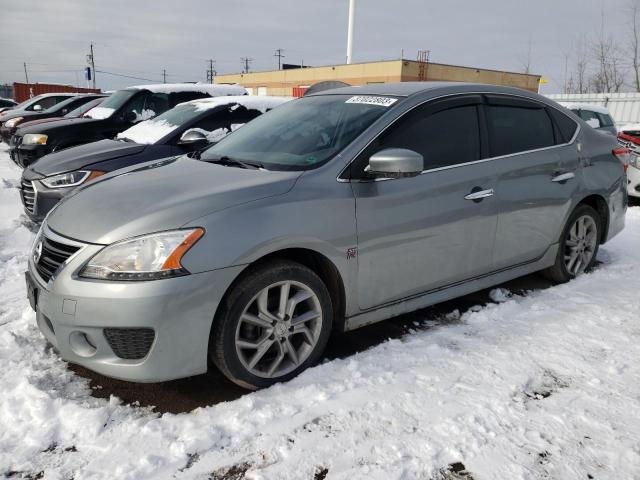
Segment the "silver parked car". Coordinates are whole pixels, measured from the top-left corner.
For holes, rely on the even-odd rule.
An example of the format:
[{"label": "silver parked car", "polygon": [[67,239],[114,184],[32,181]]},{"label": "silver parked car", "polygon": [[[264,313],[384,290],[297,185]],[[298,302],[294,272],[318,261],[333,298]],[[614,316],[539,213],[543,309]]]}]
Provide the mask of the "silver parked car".
[{"label": "silver parked car", "polygon": [[199,159],[181,157],[152,162],[100,177],[61,202],[47,217],[35,241],[27,274],[28,291],[41,331],[65,359],[112,377],[141,382],[162,381],[206,372],[210,359],[230,379],[247,388],[260,388],[291,378],[320,359],[332,331],[347,331],[541,270],[562,283],[592,267],[599,246],[622,230],[627,206],[626,179],[615,138],[601,135],[559,104],[527,91],[496,86],[444,83],[403,83],[334,89],[289,102],[249,123],[204,152]]}]

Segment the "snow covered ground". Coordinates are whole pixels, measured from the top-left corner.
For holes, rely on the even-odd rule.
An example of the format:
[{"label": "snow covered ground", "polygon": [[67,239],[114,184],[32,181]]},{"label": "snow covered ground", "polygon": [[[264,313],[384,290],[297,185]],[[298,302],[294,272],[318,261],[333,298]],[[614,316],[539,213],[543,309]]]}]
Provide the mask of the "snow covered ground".
[{"label": "snow covered ground", "polygon": [[9,478],[82,479],[189,479],[451,479],[639,479],[640,471],[640,208],[629,209],[626,231],[600,251],[601,268],[570,283],[518,297],[500,289],[491,293],[496,303],[440,318],[427,319],[413,332],[342,360],[328,361],[289,382],[224,403],[183,414],[157,414],[147,409],[92,397],[87,381],[73,374],[47,346],[37,330],[25,296],[23,274],[33,233],[25,225],[16,189],[20,171],[11,163],[3,145],[0,150],[0,476]]}]

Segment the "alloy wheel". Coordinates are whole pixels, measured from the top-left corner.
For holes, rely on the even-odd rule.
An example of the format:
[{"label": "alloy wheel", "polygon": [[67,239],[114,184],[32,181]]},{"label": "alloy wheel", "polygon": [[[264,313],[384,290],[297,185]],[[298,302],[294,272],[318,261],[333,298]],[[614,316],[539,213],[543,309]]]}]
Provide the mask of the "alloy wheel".
[{"label": "alloy wheel", "polygon": [[285,375],[294,370],[310,356],[319,340],[323,317],[322,310],[318,296],[305,284],[295,281],[283,281],[269,285],[256,294],[244,309],[236,328],[235,339],[235,348],[241,363],[251,374],[264,378],[277,378]]},{"label": "alloy wheel", "polygon": [[564,254],[565,266],[567,270],[572,276],[576,276],[584,272],[591,263],[596,251],[598,240],[598,233],[596,223],[592,217],[588,215],[578,217],[567,233],[567,237],[565,241]]}]

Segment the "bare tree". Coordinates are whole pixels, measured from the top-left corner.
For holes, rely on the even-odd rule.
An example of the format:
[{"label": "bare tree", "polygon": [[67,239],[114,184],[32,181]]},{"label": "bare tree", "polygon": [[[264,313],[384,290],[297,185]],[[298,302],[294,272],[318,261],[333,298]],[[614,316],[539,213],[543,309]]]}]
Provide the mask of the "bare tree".
[{"label": "bare tree", "polygon": [[528,46],[526,54],[520,59],[522,66],[522,73],[527,74],[531,74],[532,68],[532,41],[530,37],[528,41]]},{"label": "bare tree", "polygon": [[630,40],[628,48],[632,60],[632,64],[634,79],[634,86],[635,91],[640,92],[640,0],[629,0],[628,8],[628,12],[630,20]]},{"label": "bare tree", "polygon": [[[589,58],[588,58],[586,42],[584,37],[582,37],[574,49],[573,55],[574,59],[573,63],[572,70],[566,81],[565,93],[589,93],[590,89],[590,83],[588,75],[589,69]],[[568,53],[565,57],[565,61],[568,65],[570,55]]]},{"label": "bare tree", "polygon": [[619,92],[625,82],[625,76],[622,64],[622,60],[619,55],[620,49],[613,37],[605,32],[604,23],[604,13],[602,13],[602,19],[599,37],[592,44],[592,55],[595,65],[595,70],[591,78],[592,88],[597,92]]}]

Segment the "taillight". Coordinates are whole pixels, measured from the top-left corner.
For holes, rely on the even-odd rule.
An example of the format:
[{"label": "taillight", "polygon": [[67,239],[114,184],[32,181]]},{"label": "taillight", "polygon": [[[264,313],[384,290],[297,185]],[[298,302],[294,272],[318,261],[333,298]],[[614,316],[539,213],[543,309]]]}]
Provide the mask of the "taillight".
[{"label": "taillight", "polygon": [[612,153],[622,162],[625,173],[627,170],[630,162],[631,152],[630,148],[624,147],[620,147],[612,150]]}]

